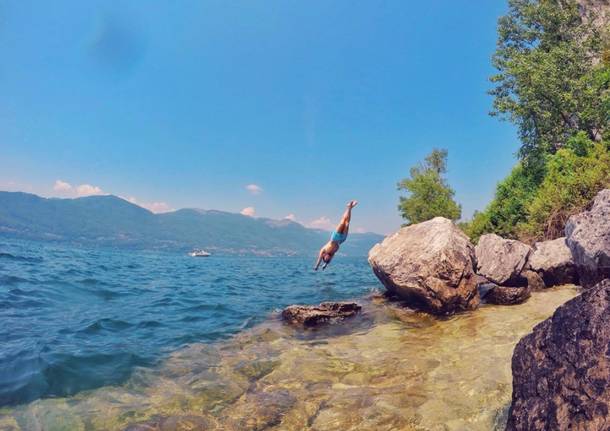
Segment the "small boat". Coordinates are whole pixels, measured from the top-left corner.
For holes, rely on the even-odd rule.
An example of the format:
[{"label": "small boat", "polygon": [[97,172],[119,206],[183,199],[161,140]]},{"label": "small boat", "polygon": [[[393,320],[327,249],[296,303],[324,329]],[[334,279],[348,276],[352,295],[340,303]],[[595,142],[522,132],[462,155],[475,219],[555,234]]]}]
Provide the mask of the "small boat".
[{"label": "small boat", "polygon": [[190,257],[207,257],[211,256],[211,254],[201,249],[196,249],[188,253]]}]

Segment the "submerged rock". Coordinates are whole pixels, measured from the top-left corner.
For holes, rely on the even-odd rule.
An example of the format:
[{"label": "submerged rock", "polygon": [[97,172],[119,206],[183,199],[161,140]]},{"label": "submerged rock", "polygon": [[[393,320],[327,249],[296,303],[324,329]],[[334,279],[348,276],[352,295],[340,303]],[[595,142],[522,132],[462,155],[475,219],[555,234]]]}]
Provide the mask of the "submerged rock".
[{"label": "submerged rock", "polygon": [[231,430],[266,430],[281,425],[283,419],[286,412],[290,410],[298,400],[287,389],[279,389],[266,392],[256,391],[247,394],[239,400],[238,404],[235,409],[230,409],[227,416],[222,420],[229,425],[226,429]]},{"label": "submerged rock", "polygon": [[475,250],[477,265],[477,273],[483,276],[495,284],[508,286],[517,282],[521,273],[527,261],[528,256],[531,251],[531,247],[517,240],[513,240],[505,239],[495,234],[487,234],[481,236]]},{"label": "submerged rock", "polygon": [[179,416],[159,417],[143,422],[130,425],[123,430],[126,431],[179,431],[204,430],[213,429],[216,424],[208,418],[202,416],[190,415],[181,415]]},{"label": "submerged rock", "polygon": [[606,278],[610,278],[610,189],[605,189],[598,193],[590,210],[570,217],[565,227],[566,237],[566,242],[573,256],[580,283],[584,287],[589,287]]},{"label": "submerged rock", "polygon": [[369,253],[369,262],[374,272],[389,292],[400,297],[413,307],[437,314],[447,314],[477,308],[479,301],[474,270],[474,248],[464,233],[446,218],[437,217],[432,220],[402,228],[373,247]]},{"label": "submerged rock", "polygon": [[513,305],[523,303],[530,297],[532,289],[529,287],[511,287],[494,285],[487,290],[483,298],[485,302],[498,305]]},{"label": "submerged rock", "polygon": [[566,243],[566,238],[562,237],[554,240],[538,242],[534,245],[534,249],[529,258],[528,264],[531,269],[541,275],[547,287],[565,284],[572,284],[577,282],[576,270],[572,254]]},{"label": "submerged rock", "polygon": [[361,310],[361,306],[355,303],[343,302],[325,302],[316,306],[294,305],[285,308],[282,313],[282,318],[289,323],[302,325],[306,327],[312,327],[354,316]]},{"label": "submerged rock", "polygon": [[513,391],[507,430],[595,430],[608,429],[607,419],[610,409],[610,280],[605,280],[557,309],[553,316],[536,326],[532,333],[521,339],[514,350],[512,362],[513,380]]}]

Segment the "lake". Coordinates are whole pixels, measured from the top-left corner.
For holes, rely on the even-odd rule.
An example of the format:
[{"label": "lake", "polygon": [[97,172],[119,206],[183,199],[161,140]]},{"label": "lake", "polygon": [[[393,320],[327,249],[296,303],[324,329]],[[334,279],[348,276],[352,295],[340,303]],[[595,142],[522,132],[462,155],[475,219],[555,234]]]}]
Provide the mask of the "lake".
[{"label": "lake", "polygon": [[170,353],[187,344],[222,340],[265,319],[270,313],[292,303],[310,303],[359,297],[379,286],[364,258],[337,257],[324,273],[311,271],[315,259],[300,258],[224,257],[194,258],[184,254],[83,248],[18,240],[3,240],[0,244],[0,390],[0,406],[31,401],[42,397],[71,395],[83,390],[123,382],[137,366],[153,366]]},{"label": "lake", "polygon": [[[441,319],[402,307],[378,294],[379,285],[364,259],[337,257],[327,272],[312,272],[312,259],[225,257],[195,258],[171,253],[95,250],[20,241],[3,242],[0,257],[0,388],[3,406],[0,410],[0,431],[81,431],[90,430],[135,431],[220,430],[326,431],[353,430],[503,430],[512,394],[511,357],[516,342],[580,290],[573,285],[535,291],[526,303],[513,306],[482,305],[478,310]],[[359,315],[342,323],[306,331],[283,324],[276,313],[284,305],[355,298],[364,308]]]}]

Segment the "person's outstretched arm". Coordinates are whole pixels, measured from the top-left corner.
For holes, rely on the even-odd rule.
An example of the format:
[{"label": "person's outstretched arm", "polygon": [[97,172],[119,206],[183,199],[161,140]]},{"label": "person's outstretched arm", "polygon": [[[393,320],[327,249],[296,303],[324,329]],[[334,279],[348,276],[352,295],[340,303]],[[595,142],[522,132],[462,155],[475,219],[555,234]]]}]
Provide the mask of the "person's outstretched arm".
[{"label": "person's outstretched arm", "polygon": [[332,257],[330,257],[328,261],[325,261],[322,267],[322,270],[325,270],[328,265],[329,265],[332,260]]},{"label": "person's outstretched arm", "polygon": [[319,267],[322,260],[322,254],[323,256],[322,250],[320,250],[316,263],[314,267],[314,271],[317,271]]}]

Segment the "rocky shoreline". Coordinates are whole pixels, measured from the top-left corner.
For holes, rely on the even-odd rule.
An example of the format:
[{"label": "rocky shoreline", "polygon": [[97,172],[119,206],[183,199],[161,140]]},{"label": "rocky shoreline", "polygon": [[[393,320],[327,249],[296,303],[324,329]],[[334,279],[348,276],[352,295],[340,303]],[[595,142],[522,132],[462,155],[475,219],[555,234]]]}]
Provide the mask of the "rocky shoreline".
[{"label": "rocky shoreline", "polygon": [[[514,305],[526,302],[534,291],[565,284],[580,284],[587,291],[558,309],[552,317],[539,324],[532,333],[520,341],[513,355],[513,393],[507,429],[514,430],[605,429],[609,427],[610,395],[610,257],[610,188],[598,193],[589,210],[569,217],[563,237],[530,245],[493,234],[482,235],[475,247],[463,232],[448,219],[440,217],[402,228],[373,247],[369,254],[370,267],[391,296],[399,298],[407,307],[437,315],[445,315],[476,310],[481,302],[499,305]],[[344,316],[332,312],[320,321],[341,320]],[[300,312],[315,313],[318,308],[314,307]],[[335,304],[332,308],[339,310],[344,304]]]},{"label": "rocky shoreline", "polygon": [[[530,245],[490,235],[474,246],[452,222],[439,218],[404,228],[372,249],[368,262],[387,290],[386,294],[347,303],[324,303],[318,306],[292,306],[273,319],[217,345],[195,344],[175,353],[157,369],[139,369],[125,385],[97,389],[68,398],[44,399],[12,409],[0,410],[0,430],[90,429],[142,431],[165,431],[191,429],[228,430],[415,430],[577,430],[606,429],[610,402],[610,283],[605,265],[610,255],[610,191],[603,191],[588,212],[571,217],[565,238]],[[557,285],[581,282],[585,293],[574,287]]]}]

